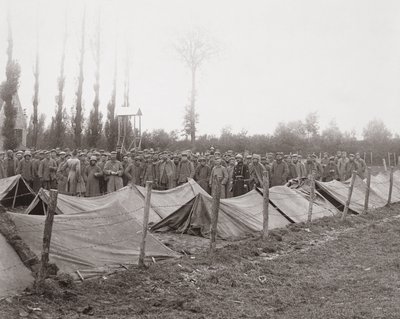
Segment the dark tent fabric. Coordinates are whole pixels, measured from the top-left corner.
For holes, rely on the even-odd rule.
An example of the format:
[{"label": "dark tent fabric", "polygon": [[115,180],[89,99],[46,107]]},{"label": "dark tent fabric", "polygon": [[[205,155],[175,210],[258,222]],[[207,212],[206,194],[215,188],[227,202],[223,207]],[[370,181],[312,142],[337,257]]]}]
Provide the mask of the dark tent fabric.
[{"label": "dark tent fabric", "polygon": [[[21,206],[27,206],[34,200],[35,196],[34,192],[24,180],[20,175],[17,175],[6,178],[0,179],[0,203],[5,207],[12,207],[13,203],[16,207]],[[15,197],[15,203],[13,202]]]},{"label": "dark tent fabric", "polygon": [[0,298],[11,296],[23,291],[26,288],[33,283],[34,279],[30,271],[22,262],[17,254],[7,241],[4,236],[0,233]]},{"label": "dark tent fabric", "polygon": [[[217,229],[217,234],[220,239],[239,239],[259,233],[262,229],[263,221],[263,198],[254,190],[246,194],[238,197],[220,200],[220,205]],[[212,199],[209,195],[199,194],[191,200],[150,229],[153,231],[175,231],[181,233],[188,233],[208,237],[210,232]],[[291,223],[271,205],[269,207],[269,229],[283,227]]]},{"label": "dark tent fabric", "polygon": [[[77,269],[86,278],[103,274],[116,269],[120,269],[122,265],[137,263],[140,249],[142,226],[137,220],[134,214],[130,213],[119,202],[113,202],[108,206],[87,212],[70,215],[55,215],[52,233],[50,252],[50,262],[55,263],[61,271],[73,275],[77,280]],[[38,216],[12,213],[8,213],[14,222],[19,236],[27,243],[34,253],[40,256],[42,248],[43,232],[45,216]],[[163,258],[177,257],[177,254],[165,246],[149,233],[146,242],[146,257]]]},{"label": "dark tent fabric", "polygon": [[[308,218],[309,201],[305,197],[301,192],[295,189],[292,189],[286,186],[275,186],[270,189],[269,196],[270,201],[284,214],[292,221],[296,223],[302,222],[306,222]],[[337,211],[334,207],[326,205],[321,205],[316,202],[313,204],[312,220],[324,217],[336,215]]]}]

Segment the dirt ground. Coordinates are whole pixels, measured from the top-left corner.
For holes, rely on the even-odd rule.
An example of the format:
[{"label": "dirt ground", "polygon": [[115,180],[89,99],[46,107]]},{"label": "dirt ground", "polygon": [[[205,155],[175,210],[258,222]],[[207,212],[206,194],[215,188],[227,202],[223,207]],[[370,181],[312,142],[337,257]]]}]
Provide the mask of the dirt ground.
[{"label": "dirt ground", "polygon": [[0,318],[175,318],[354,318],[400,318],[400,205],[394,205],[363,216],[350,216],[344,223],[337,218],[325,218],[309,224],[294,224],[286,228],[273,231],[265,242],[255,238],[233,243],[221,242],[211,265],[207,256],[208,240],[191,236],[173,235],[158,235],[161,240],[182,254],[182,258],[153,263],[146,269],[133,268],[115,275],[78,284],[69,284],[66,280],[60,281],[65,287],[53,287],[44,297],[27,293],[18,297],[9,298],[0,302]]}]

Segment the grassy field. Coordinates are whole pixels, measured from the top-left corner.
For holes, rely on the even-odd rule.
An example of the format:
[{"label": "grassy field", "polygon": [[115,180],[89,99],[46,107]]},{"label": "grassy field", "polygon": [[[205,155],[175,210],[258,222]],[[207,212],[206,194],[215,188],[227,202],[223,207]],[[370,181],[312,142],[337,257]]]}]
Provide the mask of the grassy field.
[{"label": "grassy field", "polygon": [[62,281],[66,287],[54,287],[44,296],[26,294],[19,297],[9,298],[0,302],[0,318],[157,318],[355,318],[400,318],[400,205],[394,205],[363,216],[350,216],[344,223],[336,218],[324,218],[309,225],[298,224],[272,232],[268,240],[262,242],[256,238],[229,244],[219,248],[211,265],[206,254],[207,240],[192,237],[181,242],[179,238],[169,235],[165,239],[171,247],[181,250],[192,242],[195,248],[186,247],[187,256],[174,260],[169,260],[150,265],[147,269],[133,268],[115,275],[74,285]]}]

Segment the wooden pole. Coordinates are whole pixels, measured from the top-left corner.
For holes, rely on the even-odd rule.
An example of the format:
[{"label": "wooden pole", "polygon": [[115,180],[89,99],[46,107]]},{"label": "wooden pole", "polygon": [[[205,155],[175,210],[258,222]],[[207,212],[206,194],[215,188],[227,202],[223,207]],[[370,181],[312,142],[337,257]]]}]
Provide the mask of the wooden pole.
[{"label": "wooden pole", "polygon": [[363,157],[365,163],[366,157],[366,152],[364,152],[364,156]]},{"label": "wooden pole", "polygon": [[262,239],[264,239],[268,237],[269,217],[269,178],[268,171],[263,172],[263,228]]},{"label": "wooden pole", "polygon": [[58,191],[51,188],[50,192],[49,207],[45,222],[43,238],[43,246],[41,256],[41,263],[38,275],[36,282],[36,289],[41,291],[45,280],[47,276],[47,271],[49,260],[49,255],[51,240],[52,231],[53,225],[54,215],[56,211]]},{"label": "wooden pole", "polygon": [[212,206],[211,227],[210,238],[210,242],[209,255],[210,261],[211,263],[213,259],[216,246],[217,229],[218,217],[220,203],[221,191],[221,183],[217,176],[216,175],[213,181],[214,185],[214,186]]},{"label": "wooden pole", "polygon": [[370,152],[370,161],[371,167],[373,164],[373,154],[374,153]]},{"label": "wooden pole", "polygon": [[394,153],[393,156],[393,166],[396,167],[398,163],[396,153]]},{"label": "wooden pole", "polygon": [[384,170],[387,171],[387,168],[386,161],[384,158],[383,161]]},{"label": "wooden pole", "polygon": [[144,261],[145,257],[145,246],[147,233],[148,229],[148,225],[150,208],[151,195],[152,187],[152,181],[146,181],[146,190],[145,201],[144,212],[143,221],[142,238],[140,248],[139,261],[138,263],[139,267],[144,267],[145,265]]},{"label": "wooden pole", "polygon": [[390,179],[389,188],[388,201],[387,205],[389,206],[391,205],[391,201],[393,186],[393,172],[394,170],[392,166],[390,169]]},{"label": "wooden pole", "polygon": [[388,152],[388,166],[391,167],[391,153]]},{"label": "wooden pole", "polygon": [[308,214],[308,222],[310,223],[312,220],[312,213],[314,201],[315,193],[315,171],[312,171],[312,173],[310,176],[310,196]]},{"label": "wooden pole", "polygon": [[[19,184],[19,179],[18,182],[17,182],[14,196],[12,205],[12,209],[14,209],[17,195],[18,194]],[[22,178],[21,176],[20,178]]]},{"label": "wooden pole", "polygon": [[367,168],[367,174],[366,191],[365,196],[364,209],[364,213],[366,213],[368,212],[369,198],[370,190],[371,176],[371,172],[370,168]]},{"label": "wooden pole", "polygon": [[353,171],[352,176],[351,183],[349,187],[348,196],[347,200],[345,204],[344,210],[342,216],[342,220],[345,220],[346,217],[348,212],[351,200],[353,190],[356,176],[356,171]]}]

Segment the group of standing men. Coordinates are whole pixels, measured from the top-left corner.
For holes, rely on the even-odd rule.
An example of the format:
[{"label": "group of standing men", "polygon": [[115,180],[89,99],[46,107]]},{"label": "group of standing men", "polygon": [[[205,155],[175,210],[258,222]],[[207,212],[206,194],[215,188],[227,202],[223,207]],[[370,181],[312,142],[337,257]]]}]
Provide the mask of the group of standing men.
[{"label": "group of standing men", "polygon": [[193,178],[206,192],[212,193],[216,179],[221,183],[221,198],[228,198],[242,195],[256,187],[261,187],[264,173],[268,173],[270,186],[284,185],[291,179],[309,178],[312,173],[316,180],[326,181],[337,180],[344,181],[351,177],[352,172],[356,171],[360,177],[364,178],[366,166],[359,153],[347,155],[344,151],[329,157],[326,152],[320,160],[315,154],[309,154],[305,160],[298,154],[289,155],[269,153],[265,156],[235,153],[230,150],[224,153],[211,147],[204,155],[194,154],[189,151],[180,153],[164,152],[155,152],[151,149],[142,151],[132,150],[126,154],[122,154],[115,152],[108,153],[102,150],[83,151],[54,149],[49,151],[23,152],[14,152],[10,150],[0,158],[0,178],[21,174],[25,181],[37,192],[41,186],[46,189],[55,188],[60,192],[72,195],[95,196],[115,191],[129,184],[144,186],[147,181],[153,181],[153,189],[164,190],[173,188],[187,182],[189,178]]}]

